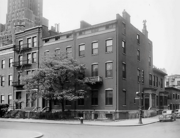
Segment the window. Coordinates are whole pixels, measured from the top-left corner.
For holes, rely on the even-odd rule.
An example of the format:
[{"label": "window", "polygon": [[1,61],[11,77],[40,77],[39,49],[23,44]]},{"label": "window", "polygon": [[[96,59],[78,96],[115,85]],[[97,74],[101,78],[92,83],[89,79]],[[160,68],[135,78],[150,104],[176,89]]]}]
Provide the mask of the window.
[{"label": "window", "polygon": [[91,104],[94,105],[98,105],[98,90],[92,90],[91,93]]},{"label": "window", "polygon": [[113,103],[113,90],[106,90],[106,98],[104,99],[106,99],[105,103],[107,104],[105,105],[112,105]]},{"label": "window", "polygon": [[153,75],[149,74],[149,85],[152,85],[152,76]]},{"label": "window", "polygon": [[139,83],[140,81],[140,69],[137,69],[137,79]]},{"label": "window", "polygon": [[156,87],[158,87],[158,76],[156,76]]},{"label": "window", "polygon": [[49,50],[47,50],[44,52],[44,56],[49,56]]},{"label": "window", "polygon": [[161,77],[161,88],[163,88],[163,79]]},{"label": "window", "polygon": [[140,50],[137,50],[137,59],[140,60]]},{"label": "window", "polygon": [[10,95],[8,95],[8,104],[11,105],[12,103],[11,104],[12,100],[12,96]]},{"label": "window", "polygon": [[149,66],[151,66],[151,57],[149,57]]},{"label": "window", "polygon": [[27,63],[30,64],[31,62],[31,53],[28,53],[27,56]]},{"label": "window", "polygon": [[58,99],[54,99],[54,105],[59,105],[60,103]]},{"label": "window", "polygon": [[37,59],[37,53],[35,52],[33,53],[32,54],[32,63],[36,63]]},{"label": "window", "polygon": [[19,55],[19,64],[22,65],[23,63],[23,56],[21,55]]},{"label": "window", "polygon": [[13,65],[13,58],[9,58],[9,67],[11,68]]},{"label": "window", "polygon": [[2,60],[1,63],[1,68],[4,69],[5,67],[5,60]]},{"label": "window", "polygon": [[3,76],[1,76],[1,86],[5,86],[5,77]]},{"label": "window", "polygon": [[126,34],[126,24],[124,23],[122,23],[123,27],[123,34]]},{"label": "window", "polygon": [[12,75],[9,75],[8,78],[8,85],[11,86],[12,86]]},{"label": "window", "polygon": [[112,52],[112,50],[113,40],[111,39],[107,40],[106,41],[106,52]]},{"label": "window", "polygon": [[4,103],[5,99],[5,96],[3,95],[1,95],[1,103]]},{"label": "window", "polygon": [[106,63],[106,68],[105,66],[106,72],[106,77],[112,77],[113,76],[112,63],[113,62],[110,62]]},{"label": "window", "polygon": [[92,53],[93,55],[98,54],[98,42],[93,42],[92,45]]},{"label": "window", "polygon": [[98,76],[98,64],[93,64],[92,67],[92,76]]},{"label": "window", "polygon": [[124,101],[123,105],[126,105],[126,98],[127,94],[126,96],[126,91],[127,90],[123,89]]},{"label": "window", "polygon": [[177,81],[177,85],[180,86],[180,81]]},{"label": "window", "polygon": [[27,75],[31,75],[31,71],[29,70],[27,70],[26,73]]},{"label": "window", "polygon": [[30,94],[28,92],[26,95],[26,107],[30,107],[30,102],[31,98],[30,100]]},{"label": "window", "polygon": [[159,96],[157,94],[156,97],[156,106],[160,105],[158,103],[159,99],[158,101]]},{"label": "window", "polygon": [[31,45],[31,38],[28,38],[27,41],[27,47],[29,48],[33,47]]},{"label": "window", "polygon": [[72,47],[68,47],[66,48],[67,56],[68,57],[72,57]]},{"label": "window", "polygon": [[142,70],[142,83],[144,83],[144,70]]},{"label": "window", "polygon": [[122,49],[123,53],[126,53],[126,42],[124,41],[122,41]]},{"label": "window", "polygon": [[141,35],[137,34],[137,43],[140,44],[140,36]]},{"label": "window", "polygon": [[60,49],[55,49],[55,56],[60,55]]},{"label": "window", "polygon": [[36,36],[32,38],[32,47],[37,47],[37,37]]},{"label": "window", "polygon": [[79,56],[85,56],[85,44],[81,44],[83,45],[79,45]]},{"label": "window", "polygon": [[19,48],[22,49],[23,49],[23,40],[20,40],[19,43]]},{"label": "window", "polygon": [[18,83],[19,85],[22,84],[22,74],[20,73],[18,73]]},{"label": "window", "polygon": [[122,63],[122,77],[125,78],[126,78],[126,64],[124,63]]},{"label": "window", "polygon": [[72,104],[71,101],[67,100],[65,100],[65,104],[67,105],[71,105]]},{"label": "window", "polygon": [[79,100],[78,98],[78,105],[84,105],[84,98],[80,98]]},{"label": "window", "polygon": [[153,83],[155,87],[156,85],[156,77],[155,75],[153,81],[154,79]]}]

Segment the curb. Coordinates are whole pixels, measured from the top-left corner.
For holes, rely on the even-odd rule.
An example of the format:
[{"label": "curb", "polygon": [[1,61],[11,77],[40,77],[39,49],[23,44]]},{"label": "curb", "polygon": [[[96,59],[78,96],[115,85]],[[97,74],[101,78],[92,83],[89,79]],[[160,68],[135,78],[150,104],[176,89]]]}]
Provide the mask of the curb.
[{"label": "curb", "polygon": [[38,135],[33,137],[34,138],[39,138],[43,137],[43,134],[38,132],[39,134]]},{"label": "curb", "polygon": [[[49,122],[28,122],[20,120],[21,121],[13,120],[0,120],[1,123],[1,121],[4,122],[12,122],[27,123],[34,123],[49,124],[56,124],[71,125],[80,125],[93,126],[97,126],[112,127],[126,127],[141,126],[148,125],[159,122],[160,121],[156,121],[144,124],[138,125],[140,124],[135,125],[137,124],[133,125],[120,125],[122,124],[118,125],[110,125],[96,124],[85,124],[87,123],[83,124],[74,124],[70,123],[56,122],[57,123]],[[40,135],[42,136],[33,137],[35,138],[39,138],[43,136],[43,134]]]}]

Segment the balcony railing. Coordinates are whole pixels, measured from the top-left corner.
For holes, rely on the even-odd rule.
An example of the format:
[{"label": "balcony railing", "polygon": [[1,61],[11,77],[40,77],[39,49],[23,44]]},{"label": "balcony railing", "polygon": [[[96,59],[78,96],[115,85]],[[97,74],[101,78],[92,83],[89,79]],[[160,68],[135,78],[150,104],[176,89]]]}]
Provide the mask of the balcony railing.
[{"label": "balcony railing", "polygon": [[29,66],[33,63],[26,61],[28,60],[25,60],[21,61],[13,62],[13,66],[16,67]]},{"label": "balcony railing", "polygon": [[93,85],[102,84],[103,80],[102,77],[98,76],[95,76],[91,77],[86,77],[85,80],[86,83],[89,84]]},{"label": "balcony railing", "polygon": [[24,43],[26,44],[19,45],[15,45],[14,47],[14,51],[18,52],[23,51],[29,50],[32,49],[32,44]]},{"label": "balcony railing", "polygon": [[22,87],[24,84],[20,81],[14,81],[13,83],[12,81],[12,86],[15,87]]}]

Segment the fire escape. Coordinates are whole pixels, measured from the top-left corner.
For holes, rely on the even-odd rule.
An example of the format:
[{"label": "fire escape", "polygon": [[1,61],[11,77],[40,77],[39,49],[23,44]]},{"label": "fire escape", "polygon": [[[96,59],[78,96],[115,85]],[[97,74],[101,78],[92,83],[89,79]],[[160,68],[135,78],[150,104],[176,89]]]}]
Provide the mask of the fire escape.
[{"label": "fire escape", "polygon": [[[18,72],[18,76],[17,79],[14,80],[12,84],[14,87],[19,88],[19,87],[22,88],[23,86],[22,78],[23,74],[23,70],[27,68],[31,67],[32,64],[31,59],[32,58],[28,59],[27,55],[26,51],[27,52],[32,49],[31,44],[32,43],[28,44],[30,43],[24,43],[26,44],[19,43],[19,45],[14,45],[14,48],[15,56],[18,56],[14,59],[16,60],[13,62],[14,69],[17,70],[14,72]],[[25,59],[27,60],[24,60]]]}]

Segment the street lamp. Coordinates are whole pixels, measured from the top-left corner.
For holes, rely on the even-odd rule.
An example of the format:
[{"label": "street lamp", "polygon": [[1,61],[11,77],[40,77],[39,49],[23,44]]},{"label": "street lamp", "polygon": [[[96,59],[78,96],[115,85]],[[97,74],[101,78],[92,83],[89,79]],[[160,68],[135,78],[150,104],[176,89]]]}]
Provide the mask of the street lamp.
[{"label": "street lamp", "polygon": [[[139,90],[140,91],[136,92],[136,98],[134,99],[139,99],[139,120],[138,124],[143,124],[142,119],[142,94],[140,86],[141,87],[141,72],[139,75]],[[143,78],[143,75],[144,75],[142,70],[142,77]],[[142,79],[142,81],[144,80]]]}]

